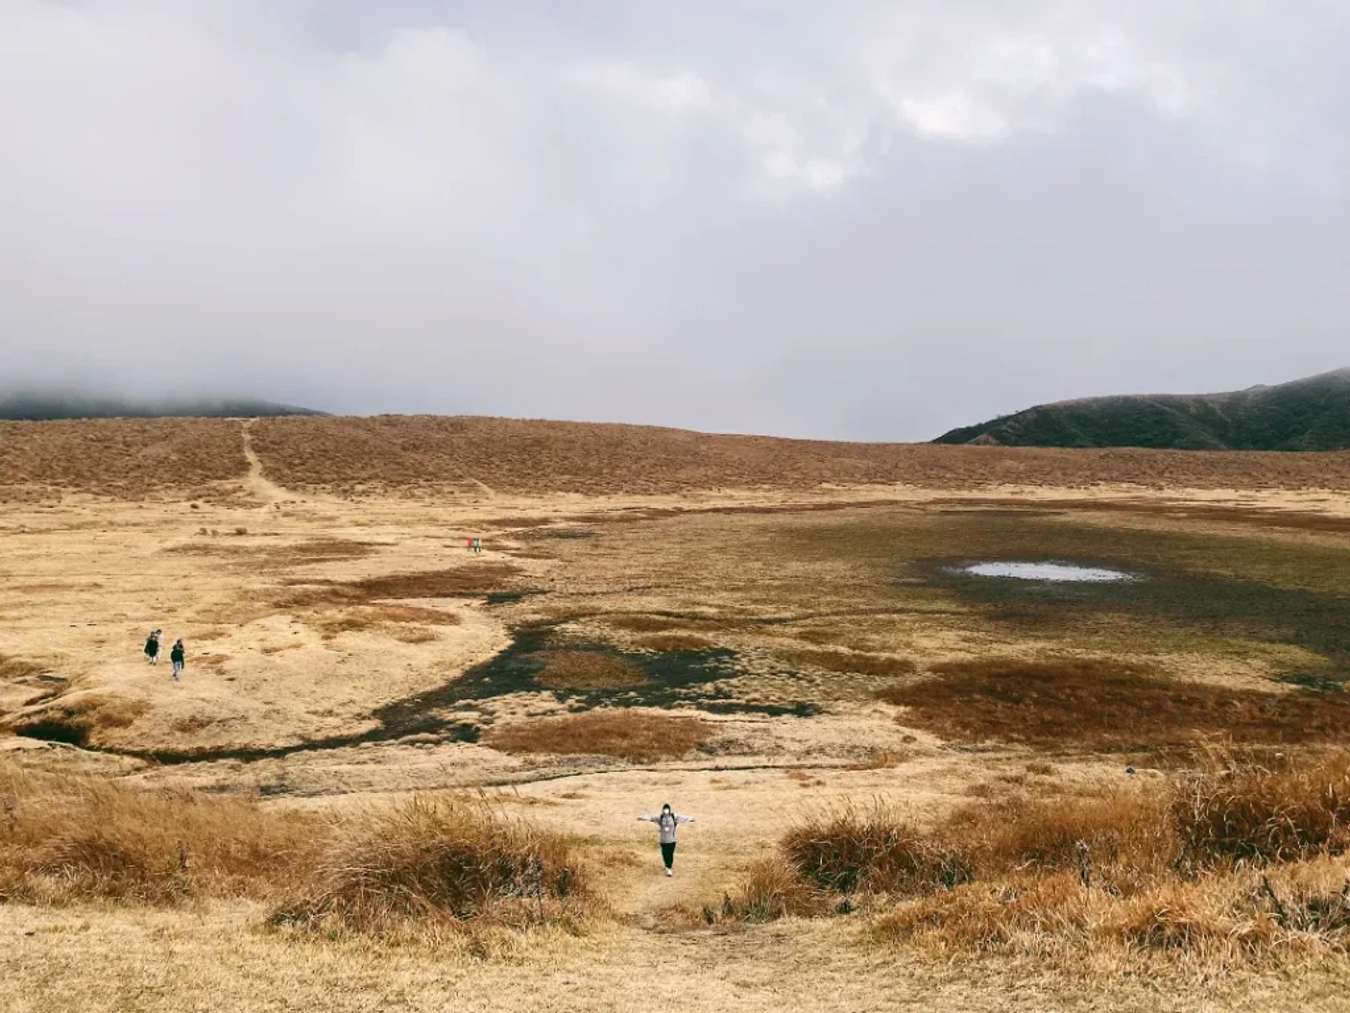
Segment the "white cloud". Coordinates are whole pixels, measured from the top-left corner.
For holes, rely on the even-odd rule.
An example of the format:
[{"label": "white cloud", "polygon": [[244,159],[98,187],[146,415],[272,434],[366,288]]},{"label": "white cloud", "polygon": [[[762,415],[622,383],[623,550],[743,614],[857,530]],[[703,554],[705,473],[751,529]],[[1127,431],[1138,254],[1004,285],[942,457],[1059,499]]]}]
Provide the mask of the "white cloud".
[{"label": "white cloud", "polygon": [[798,5],[766,19],[725,3],[634,9],[622,19],[575,4],[520,11],[489,3],[148,0],[8,0],[0,55],[0,377],[63,373],[75,365],[127,383],[228,384],[339,409],[411,408],[634,419],[831,435],[920,437],[999,408],[1117,387],[1236,385],[1340,363],[1350,312],[1345,286],[1350,97],[1350,7],[1293,17],[1279,4],[1066,2]]}]

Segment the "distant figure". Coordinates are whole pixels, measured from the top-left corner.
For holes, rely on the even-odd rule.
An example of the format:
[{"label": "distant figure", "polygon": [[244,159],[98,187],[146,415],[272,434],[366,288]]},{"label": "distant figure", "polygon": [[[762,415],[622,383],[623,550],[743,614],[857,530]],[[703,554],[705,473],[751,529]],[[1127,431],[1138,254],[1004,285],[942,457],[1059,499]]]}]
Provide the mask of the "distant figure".
[{"label": "distant figure", "polygon": [[472,553],[475,548],[475,540],[472,536],[466,539],[466,546],[468,551]]},{"label": "distant figure", "polygon": [[639,821],[655,822],[658,826],[660,844],[666,877],[673,876],[673,863],[676,847],[677,828],[680,824],[694,822],[694,817],[676,815],[667,802],[662,807],[661,812],[657,815],[637,817]]},{"label": "distant figure", "polygon": [[473,549],[476,554],[481,554],[482,550],[482,541],[481,537],[476,537],[472,539]]},{"label": "distant figure", "polygon": [[182,638],[175,641],[171,649],[170,656],[172,667],[172,678],[176,681],[180,681],[180,675],[185,666],[185,648]]},{"label": "distant figure", "polygon": [[145,643],[144,650],[148,663],[152,665],[157,663],[159,651],[159,644],[160,630],[153,630],[148,637]]}]

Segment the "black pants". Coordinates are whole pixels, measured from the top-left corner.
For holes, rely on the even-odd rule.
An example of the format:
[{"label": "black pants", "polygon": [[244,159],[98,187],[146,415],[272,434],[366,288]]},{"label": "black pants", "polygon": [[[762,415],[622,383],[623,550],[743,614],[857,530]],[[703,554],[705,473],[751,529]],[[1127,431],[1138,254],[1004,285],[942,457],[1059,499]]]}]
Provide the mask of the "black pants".
[{"label": "black pants", "polygon": [[673,867],[673,861],[676,848],[676,842],[669,843],[661,843],[662,856],[665,867],[669,869]]}]

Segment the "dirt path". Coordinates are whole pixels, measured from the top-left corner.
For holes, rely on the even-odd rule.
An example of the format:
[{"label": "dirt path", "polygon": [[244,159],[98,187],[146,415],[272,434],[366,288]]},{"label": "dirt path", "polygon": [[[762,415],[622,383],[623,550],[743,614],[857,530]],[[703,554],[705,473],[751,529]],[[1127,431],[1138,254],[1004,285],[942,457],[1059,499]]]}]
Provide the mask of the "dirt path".
[{"label": "dirt path", "polygon": [[266,477],[261,461],[252,445],[251,430],[257,419],[247,419],[242,422],[241,429],[244,455],[248,464],[248,471],[244,481],[244,488],[252,496],[262,501],[262,509],[266,509],[276,503],[288,498],[294,498],[289,492]]}]

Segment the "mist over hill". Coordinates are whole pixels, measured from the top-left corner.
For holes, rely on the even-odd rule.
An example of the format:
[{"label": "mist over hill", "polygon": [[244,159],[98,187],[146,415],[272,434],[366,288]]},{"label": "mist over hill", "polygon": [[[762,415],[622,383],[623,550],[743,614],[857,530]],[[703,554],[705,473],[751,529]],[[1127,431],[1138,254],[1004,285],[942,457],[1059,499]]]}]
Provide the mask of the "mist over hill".
[{"label": "mist over hill", "polygon": [[44,390],[0,391],[0,420],[38,421],[91,418],[147,418],[180,417],[217,418],[223,417],[314,416],[326,414],[312,409],[247,397],[200,397],[154,398],[98,395]]},{"label": "mist over hill", "polygon": [[976,425],[953,429],[937,438],[934,443],[1087,448],[1124,447],[1196,450],[1259,450],[1310,451],[1350,449],[1350,367],[1273,386],[1262,385],[1239,391],[1190,395],[1129,395],[1078,399],[1037,406]]}]

